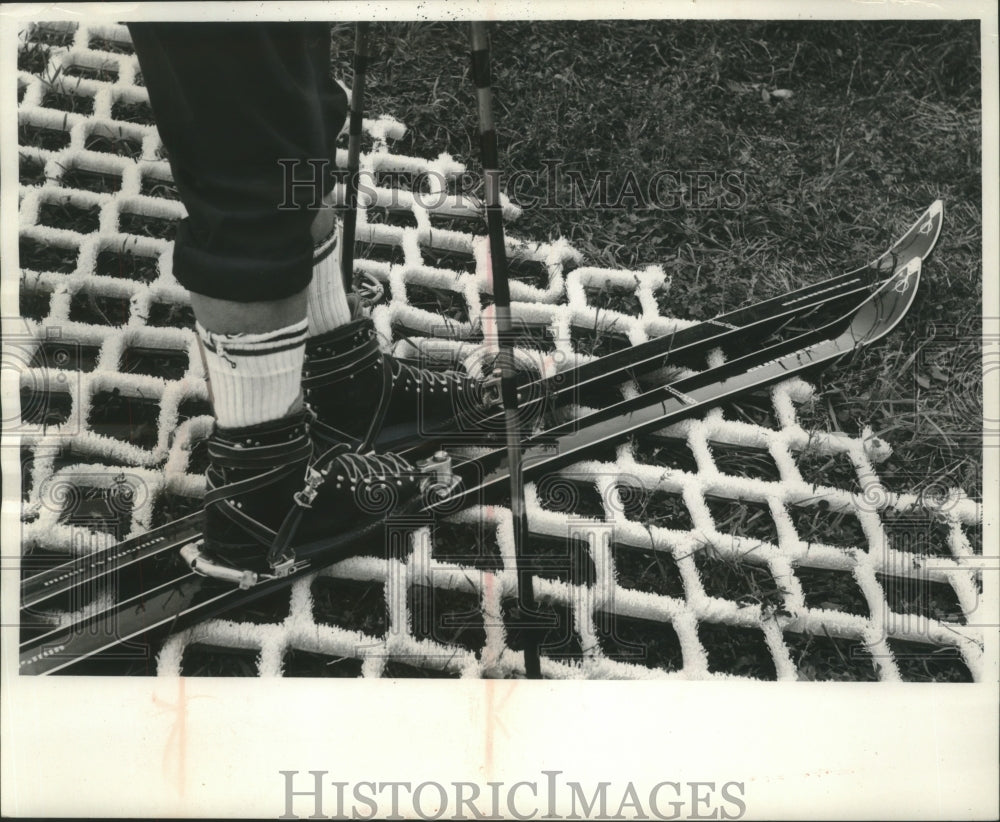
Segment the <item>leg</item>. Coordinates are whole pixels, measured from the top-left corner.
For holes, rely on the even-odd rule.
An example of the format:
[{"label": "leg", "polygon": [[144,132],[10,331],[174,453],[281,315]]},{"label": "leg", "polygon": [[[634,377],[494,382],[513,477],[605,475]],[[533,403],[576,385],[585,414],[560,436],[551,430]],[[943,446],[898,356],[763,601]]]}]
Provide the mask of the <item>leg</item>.
[{"label": "leg", "polygon": [[[281,160],[303,161],[326,158],[344,119],[346,96],[328,78],[328,28],[323,24],[144,24],[130,26],[156,118],[188,216],[180,225],[174,251],[174,274],[191,292],[218,424],[210,440],[205,505],[205,551],[235,567],[266,570],[265,555],[270,546],[322,539],[386,512],[367,507],[361,487],[388,481],[402,498],[413,497],[416,472],[400,458],[356,455],[343,443],[316,456],[300,394],[307,325],[307,292],[315,264],[334,260],[328,238],[316,254],[313,241],[314,221],[330,178],[320,179],[318,190],[295,186],[288,204]],[[332,476],[324,486],[324,501],[313,508],[303,505],[303,476],[320,476]],[[348,317],[346,299],[341,291],[343,321]]]},{"label": "leg", "polygon": [[[203,341],[211,340],[207,359],[219,423],[225,427],[262,423],[299,404],[297,370],[301,368],[304,347],[281,351],[276,362],[260,353],[276,347],[265,332],[284,340],[306,317],[306,289],[313,275],[312,230],[322,196],[329,184],[328,175],[317,181],[319,190],[296,187],[288,198],[281,159],[301,162],[327,157],[346,114],[346,94],[329,79],[329,28],[323,24],[133,24],[130,28],[176,184],[189,216],[180,224],[174,252],[175,277],[192,292],[192,304]],[[256,350],[246,338],[231,346],[224,336],[255,334]],[[247,356],[216,357],[219,344],[224,352],[245,352]]]},{"label": "leg", "polygon": [[[351,318],[339,276],[337,255],[307,252],[306,231],[318,253],[335,241],[335,210],[319,206],[332,185],[329,173],[316,182],[317,188],[296,187],[291,193],[300,208],[285,209],[285,170],[277,160],[300,161],[296,168],[309,168],[303,161],[335,158],[335,142],[347,115],[347,96],[329,74],[329,28],[324,24],[134,24],[130,26],[162,138],[167,149],[178,189],[191,217],[182,222],[175,248],[175,271],[179,281],[195,294],[236,302],[268,302],[309,287],[310,330],[313,334],[332,330]],[[228,333],[199,311],[208,305],[197,299],[193,305],[198,322],[211,331]]]},{"label": "leg", "polygon": [[[219,24],[132,24],[130,28],[161,136],[168,152],[176,184],[189,216],[179,227],[173,267],[179,282],[195,294],[246,303],[288,297],[306,288],[312,277],[311,229],[318,205],[331,182],[327,175],[317,181],[317,192],[301,186],[287,192],[281,159],[299,163],[302,168],[308,160],[327,159],[347,112],[346,94],[328,78],[329,27],[316,23]],[[318,65],[318,54],[325,52],[327,61]]]},{"label": "leg", "polygon": [[192,308],[199,323],[218,334],[233,335],[244,333],[261,333],[286,327],[300,322],[306,315],[306,291],[301,291],[289,297],[275,300],[246,303],[209,297],[195,293],[191,294]]}]

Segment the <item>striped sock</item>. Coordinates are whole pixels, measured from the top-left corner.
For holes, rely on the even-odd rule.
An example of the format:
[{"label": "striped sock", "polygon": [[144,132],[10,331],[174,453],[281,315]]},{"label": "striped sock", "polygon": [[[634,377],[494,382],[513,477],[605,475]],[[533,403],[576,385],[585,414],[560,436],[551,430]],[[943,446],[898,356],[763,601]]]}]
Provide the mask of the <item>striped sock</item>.
[{"label": "striped sock", "polygon": [[258,334],[223,335],[207,331],[200,323],[196,323],[196,330],[203,346],[215,415],[219,426],[223,428],[243,427],[279,419],[288,415],[301,404],[301,376],[304,360],[307,320],[303,320],[288,327]]},{"label": "striped sock", "polygon": [[338,220],[335,228],[327,238],[314,247],[313,276],[307,293],[308,301],[307,313],[310,336],[315,336],[335,329],[351,321],[351,313],[345,293],[340,264],[340,244],[342,232],[342,222]]}]

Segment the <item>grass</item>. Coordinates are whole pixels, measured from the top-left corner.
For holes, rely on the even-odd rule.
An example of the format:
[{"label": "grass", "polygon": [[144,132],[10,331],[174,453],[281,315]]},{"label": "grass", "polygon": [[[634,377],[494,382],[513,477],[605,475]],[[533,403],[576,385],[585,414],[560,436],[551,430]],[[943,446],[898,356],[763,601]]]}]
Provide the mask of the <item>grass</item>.
[{"label": "grass", "polygon": [[606,282],[599,287],[589,287],[585,288],[588,304],[596,308],[614,311],[635,316],[640,316],[642,312],[640,303],[633,290],[612,287],[610,283]]},{"label": "grass", "polygon": [[599,644],[604,655],[614,660],[667,671],[679,670],[683,665],[683,657],[680,642],[675,632],[669,625],[651,621],[624,617],[606,612],[598,612],[595,616],[596,629]]},{"label": "grass", "polygon": [[119,249],[109,249],[99,252],[96,260],[95,273],[101,276],[138,280],[147,284],[158,276],[157,259],[133,253],[124,242]]},{"label": "grass", "polygon": [[681,495],[662,491],[648,491],[636,486],[618,485],[617,489],[624,513],[626,517],[649,526],[672,528],[678,530],[690,530],[694,525]]},{"label": "grass", "polygon": [[50,271],[62,273],[71,273],[75,270],[79,255],[79,249],[75,247],[67,248],[46,244],[30,237],[20,236],[19,241],[19,256],[21,267],[38,271]]},{"label": "grass", "polygon": [[62,176],[63,185],[73,188],[77,188],[99,193],[113,193],[119,191],[121,187],[121,176],[113,173],[94,171],[74,166],[65,169]]},{"label": "grass", "polygon": [[792,661],[795,663],[799,681],[877,681],[877,675],[870,654],[860,642],[823,636],[806,636],[786,634],[784,639],[790,650]]},{"label": "grass", "polygon": [[795,569],[795,574],[801,585],[807,607],[830,609],[865,617],[870,616],[870,610],[866,600],[849,572],[801,567]]},{"label": "grass", "polygon": [[[981,497],[981,131],[978,23],[971,22],[600,21],[507,23],[493,26],[495,109],[505,179],[521,170],[520,184],[507,192],[525,209],[513,232],[539,242],[565,236],[589,265],[640,269],[653,262],[664,267],[669,282],[654,293],[661,314],[698,320],[851,269],[875,256],[935,198],[945,199],[945,229],[915,305],[898,329],[876,347],[817,377],[817,396],[798,411],[805,428],[856,434],[867,424],[894,452],[877,470],[894,491],[952,484]],[[389,23],[372,27],[374,59],[368,74],[367,112],[390,114],[409,126],[394,152],[429,157],[447,151],[475,172],[479,167],[474,91],[469,77],[465,27],[446,23]],[[37,28],[24,37],[17,64],[45,79],[43,106],[86,113],[94,100],[78,92],[79,76],[108,80],[112,75],[67,69],[65,77],[44,77],[50,49],[71,44],[73,29]],[[780,586],[763,567],[699,552],[694,558],[708,593],[740,602],[781,608]],[[704,623],[698,630],[712,670],[772,680],[775,667],[760,632]],[[619,619],[599,637],[603,653],[673,671],[684,664],[670,626]],[[381,592],[326,579],[314,593],[318,621],[378,636],[386,630]],[[874,679],[873,664],[839,639],[786,636],[801,679]],[[585,293],[602,322],[571,330],[577,351],[600,354],[629,344],[604,312],[640,313],[633,291],[593,281]],[[109,436],[155,442],[156,404],[104,392],[91,422]],[[620,546],[615,562],[621,586],[666,595],[685,595],[671,558]],[[868,607],[849,574],[796,567],[809,606],[865,615]],[[856,517],[806,504],[789,512],[803,541],[865,546]],[[483,640],[471,595],[455,593],[437,610],[462,619],[421,622],[419,634],[478,652]],[[462,526],[436,526],[434,557],[490,570],[499,568],[498,547]],[[777,537],[766,506],[740,501],[708,499],[718,531],[771,542]],[[672,528],[691,528],[687,507],[675,493],[630,491],[623,500],[627,519]],[[891,642],[905,680],[968,680],[965,665],[933,649]],[[581,585],[593,580],[587,553],[565,539],[535,545],[542,576]],[[847,459],[807,450],[795,456],[806,482],[857,490],[857,475]],[[685,441],[646,434],[633,444],[638,461],[688,472],[698,469]],[[72,298],[70,320],[119,326],[129,318],[129,304],[82,289]],[[776,468],[769,454],[713,445],[715,463],[727,475],[775,479]],[[238,653],[222,662],[217,651],[191,647],[185,655],[184,673],[255,673],[255,654]],[[943,591],[892,590],[893,606],[903,614],[950,616],[956,607]],[[22,261],[35,270],[70,273],[78,252],[21,238]],[[562,496],[539,485],[543,507],[573,516],[601,517],[602,503],[583,485]],[[283,661],[286,675],[355,675],[355,663],[294,650]],[[413,304],[457,320],[468,320],[463,296],[410,283],[406,293]],[[110,249],[97,258],[101,274],[147,281],[156,276],[155,261]],[[928,555],[946,551],[939,531],[890,523],[892,547]],[[176,376],[183,363],[168,352],[128,350],[122,362],[136,372]],[[62,185],[100,192],[120,189],[119,175],[67,167]],[[57,151],[68,144],[68,130],[21,124],[19,144]],[[349,79],[354,37],[350,24],[333,26],[333,75]],[[125,211],[119,228],[127,234],[171,238],[171,222]],[[768,401],[744,398],[723,408],[726,419],[772,424]],[[168,302],[150,306],[149,325],[191,327],[191,309]],[[115,131],[88,136],[90,149],[135,157],[141,147]],[[512,260],[511,277],[542,289],[550,284],[544,263]],[[44,224],[92,229],[93,216],[64,207],[45,211]],[[158,524],[197,506],[190,498],[162,495],[153,519]],[[122,122],[152,123],[148,105],[118,100],[111,113]],[[424,248],[424,264],[469,270],[469,256]],[[22,311],[40,320],[48,309],[48,292],[22,291]],[[576,183],[602,183],[616,205],[584,202]],[[546,654],[578,660],[583,653],[571,629]],[[432,227],[483,233],[481,221],[433,216]],[[142,194],[177,199],[176,186],[151,177],[142,180]],[[402,263],[401,248],[382,246],[359,250],[359,256]],[[43,167],[30,157],[20,167],[24,184],[43,183]],[[391,659],[385,673],[409,677],[435,673]],[[410,215],[372,211],[371,221],[413,225]],[[411,607],[442,598],[415,587],[406,593]],[[647,182],[661,178],[661,207],[649,207]],[[128,45],[99,39],[91,47],[127,55]],[[542,329],[525,341],[544,349],[553,345]],[[58,397],[46,405],[57,425],[62,406]],[[555,191],[559,206],[539,206]],[[474,178],[467,191],[482,194]]]},{"label": "grass", "polygon": [[83,147],[87,150],[114,154],[136,160],[140,158],[142,153],[141,141],[133,138],[127,138],[122,134],[120,128],[116,133],[106,128],[104,128],[87,136]]},{"label": "grass", "polygon": [[120,41],[104,37],[95,36],[90,38],[88,45],[90,49],[120,54],[134,54],[134,48],[130,42]]},{"label": "grass", "polygon": [[459,294],[453,291],[431,288],[408,283],[406,287],[407,298],[411,306],[425,310],[447,319],[462,323],[469,322],[468,308],[464,298]]},{"label": "grass", "polygon": [[407,606],[412,618],[412,634],[419,640],[427,639],[445,645],[458,646],[479,655],[486,642],[484,621],[479,597],[472,593],[442,589],[424,585],[411,585],[407,590]]},{"label": "grass", "polygon": [[107,82],[113,82],[117,79],[118,73],[116,65],[108,63],[97,67],[74,65],[70,65],[65,68],[63,73],[68,76],[100,81]]},{"label": "grass", "polygon": [[160,179],[150,176],[143,176],[141,184],[141,193],[147,196],[158,197],[166,199],[179,200],[179,195],[176,185],[171,181]]},{"label": "grass", "polygon": [[155,125],[155,120],[153,116],[152,110],[148,103],[141,101],[130,103],[120,100],[114,103],[112,107],[112,119],[128,122],[134,122],[146,125]]},{"label": "grass", "polygon": [[338,626],[353,631],[359,631],[369,636],[382,637],[386,632],[388,619],[382,583],[362,582],[324,577],[319,577],[312,583],[313,615],[317,623]]},{"label": "grass", "polygon": [[75,36],[77,25],[69,24],[40,24],[26,35],[26,41],[29,45],[34,44],[41,44],[59,47],[63,47],[71,45]]},{"label": "grass", "polygon": [[[980,495],[979,447],[967,437],[981,428],[981,386],[969,365],[978,363],[980,339],[980,91],[977,22],[605,22],[507,23],[493,27],[495,109],[504,170],[527,172],[517,189],[526,211],[516,227],[518,234],[543,241],[564,235],[594,264],[628,268],[660,262],[672,279],[660,306],[674,316],[701,319],[867,262],[937,196],[946,200],[946,228],[916,306],[889,340],[827,376],[820,388],[850,399],[841,405],[842,425],[867,423],[893,443],[899,457],[887,467],[916,476],[948,475],[971,495]],[[474,91],[467,75],[464,27],[455,24],[382,24],[372,34],[376,57],[368,75],[368,110],[391,113],[410,128],[397,150],[429,157],[443,150],[478,170]],[[616,193],[632,174],[640,183],[663,171],[737,173],[741,182],[740,206],[679,200],[670,208],[530,207],[532,197],[545,199],[547,165],[558,160],[558,191],[567,195],[574,171],[589,181],[608,171],[608,190]],[[954,361],[909,410],[902,407],[929,368],[910,356],[928,346]],[[334,26],[334,62],[347,77],[354,43],[350,25]],[[599,290],[590,299],[628,313],[631,305]],[[790,99],[762,99],[761,90],[792,89]]]},{"label": "grass", "polygon": [[722,624],[703,622],[698,625],[699,638],[707,653],[709,670],[715,673],[722,673],[764,680],[775,680],[777,676],[773,658],[768,650],[763,633],[756,629],[740,628]]},{"label": "grass", "polygon": [[43,94],[42,103],[45,107],[69,112],[89,115],[93,113],[94,107],[94,97],[81,94],[75,94],[70,91],[63,91],[51,89]]},{"label": "grass", "polygon": [[99,227],[100,209],[96,207],[83,207],[72,204],[67,198],[61,201],[46,201],[39,206],[38,224],[59,228],[63,228],[75,231],[79,233],[89,233],[97,231]]},{"label": "grass", "polygon": [[69,145],[70,139],[68,128],[64,125],[63,129],[47,128],[27,124],[18,126],[18,144],[23,147],[33,147],[51,150],[59,150]]}]

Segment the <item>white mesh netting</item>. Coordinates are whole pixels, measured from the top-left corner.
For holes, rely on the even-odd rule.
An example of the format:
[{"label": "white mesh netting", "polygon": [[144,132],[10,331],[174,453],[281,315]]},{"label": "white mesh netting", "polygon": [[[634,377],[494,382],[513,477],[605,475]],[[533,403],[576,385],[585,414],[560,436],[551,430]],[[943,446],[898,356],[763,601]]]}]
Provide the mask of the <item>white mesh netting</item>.
[{"label": "white mesh netting", "polygon": [[[889,491],[876,470],[891,449],[867,430],[858,436],[803,430],[796,412],[814,390],[795,378],[776,386],[752,419],[729,405],[572,466],[527,488],[533,547],[547,566],[538,572],[537,596],[561,617],[542,654],[546,677],[751,677],[777,679],[980,679],[983,640],[974,622],[981,589],[978,503],[953,488],[931,494]],[[172,226],[182,214],[125,27],[37,23],[23,34],[22,55],[36,63],[19,72],[21,326],[7,331],[8,355],[21,370],[23,544],[34,552],[79,553],[142,532],[199,507],[205,458],[198,445],[210,430],[209,406],[186,293],[171,276]],[[515,589],[510,512],[500,506],[468,509],[438,526],[402,535],[394,558],[358,557],[296,582],[281,601],[237,618],[212,620],[170,637],[157,660],[159,674],[197,673],[199,659],[230,656],[258,675],[509,676],[523,672],[523,658],[506,620]],[[430,160],[391,153],[405,126],[385,116],[364,123],[372,142],[361,163],[375,175],[393,174],[359,217],[357,268],[388,286],[388,302],[373,309],[373,319],[386,348],[410,356],[433,334],[433,345],[471,364],[482,347],[479,329],[488,323],[484,232],[478,212],[453,192],[464,166],[445,154]],[[511,238],[513,318],[525,327],[525,352],[538,349],[548,370],[688,325],[660,314],[670,277],[657,265],[634,271],[588,267],[568,242],[530,243]],[[136,493],[107,527],[106,490],[125,480]],[[609,293],[619,311],[600,306]]]}]

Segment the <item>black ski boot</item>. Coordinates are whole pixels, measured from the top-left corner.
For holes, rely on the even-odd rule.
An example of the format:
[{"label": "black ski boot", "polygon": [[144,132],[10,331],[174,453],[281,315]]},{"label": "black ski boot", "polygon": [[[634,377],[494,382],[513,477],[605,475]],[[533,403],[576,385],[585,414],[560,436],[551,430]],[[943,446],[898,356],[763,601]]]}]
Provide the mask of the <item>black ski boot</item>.
[{"label": "black ski boot", "polygon": [[281,563],[298,554],[313,551],[325,544],[344,544],[344,551],[331,553],[329,563],[351,554],[348,536],[379,526],[393,513],[402,513],[419,501],[423,474],[396,454],[360,455],[343,443],[317,454],[309,431],[308,412],[303,411],[282,420],[238,429],[217,429],[208,440],[209,466],[206,476],[204,543],[196,553],[184,556],[194,570],[249,586],[256,581],[255,575],[282,575]]},{"label": "black ski boot", "polygon": [[335,330],[308,340],[302,385],[306,400],[317,416],[312,432],[323,444],[348,443],[358,451],[381,450],[431,434],[447,423],[451,431],[475,431],[477,424],[499,410],[489,397],[488,383],[457,370],[435,371],[391,356],[380,349],[372,321],[362,316]]}]

